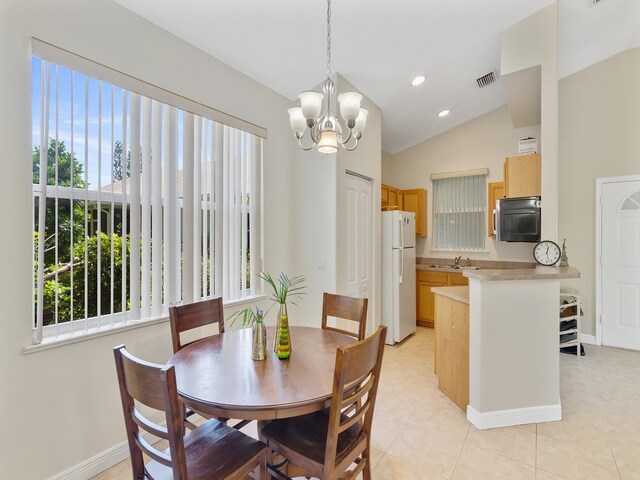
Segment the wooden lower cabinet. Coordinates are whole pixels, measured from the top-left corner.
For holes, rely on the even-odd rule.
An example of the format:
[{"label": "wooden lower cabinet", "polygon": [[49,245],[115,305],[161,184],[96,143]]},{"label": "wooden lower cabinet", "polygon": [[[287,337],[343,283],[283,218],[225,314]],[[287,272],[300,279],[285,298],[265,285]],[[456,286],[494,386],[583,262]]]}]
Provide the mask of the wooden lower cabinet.
[{"label": "wooden lower cabinet", "polygon": [[469,401],[469,304],[436,294],[435,299],[435,316],[436,320],[435,337],[435,357],[436,373],[438,377],[438,388],[462,409],[466,412]]},{"label": "wooden lower cabinet", "polygon": [[434,306],[434,295],[431,291],[432,287],[468,285],[468,278],[459,273],[453,273],[432,271],[418,270],[416,273],[416,303],[417,325],[427,327],[433,328],[435,323]]},{"label": "wooden lower cabinet", "polygon": [[466,277],[460,273],[449,273],[448,275],[448,279],[447,286],[467,286],[468,284],[468,278]]}]

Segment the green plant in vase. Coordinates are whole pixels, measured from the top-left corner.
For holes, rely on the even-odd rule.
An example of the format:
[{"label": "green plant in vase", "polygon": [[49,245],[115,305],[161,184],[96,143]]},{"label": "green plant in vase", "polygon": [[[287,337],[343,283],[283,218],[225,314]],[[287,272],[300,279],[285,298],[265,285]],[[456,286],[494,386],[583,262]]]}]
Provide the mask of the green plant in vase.
[{"label": "green plant in vase", "polygon": [[268,272],[261,272],[257,275],[268,284],[272,290],[270,298],[274,303],[279,305],[279,309],[276,326],[276,331],[274,341],[274,351],[280,359],[286,359],[290,357],[291,351],[291,340],[288,321],[287,303],[295,304],[294,300],[299,299],[305,294],[304,289],[306,288],[304,284],[305,280],[303,276],[288,277],[285,273],[281,273],[275,280]]},{"label": "green plant in vase", "polygon": [[263,310],[258,307],[249,307],[233,314],[229,319],[232,325],[238,318],[242,318],[243,326],[252,326],[252,360],[260,361],[261,360],[265,360],[266,346],[266,329],[263,320]]}]

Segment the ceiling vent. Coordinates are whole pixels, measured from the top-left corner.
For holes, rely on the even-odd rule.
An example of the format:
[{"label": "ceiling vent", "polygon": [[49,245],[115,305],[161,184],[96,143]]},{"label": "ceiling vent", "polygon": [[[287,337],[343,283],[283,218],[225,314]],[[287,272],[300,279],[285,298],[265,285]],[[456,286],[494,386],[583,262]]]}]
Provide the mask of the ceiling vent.
[{"label": "ceiling vent", "polygon": [[492,71],[476,79],[477,84],[479,88],[483,88],[488,86],[496,82],[497,80],[497,74],[495,70]]},{"label": "ceiling vent", "polygon": [[604,2],[604,0],[589,0],[589,7],[592,7]]}]

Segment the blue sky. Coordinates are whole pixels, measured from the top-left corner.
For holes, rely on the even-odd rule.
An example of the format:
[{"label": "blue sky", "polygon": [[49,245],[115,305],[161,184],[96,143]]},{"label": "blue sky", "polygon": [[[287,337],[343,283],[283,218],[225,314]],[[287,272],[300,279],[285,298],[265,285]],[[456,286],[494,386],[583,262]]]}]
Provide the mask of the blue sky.
[{"label": "blue sky", "polygon": [[[50,64],[49,85],[49,126],[48,137],[63,141],[68,151],[73,151],[75,157],[83,167],[90,188],[96,190],[112,183],[111,163],[113,143],[123,138],[123,89],[95,79],[61,66]],[[40,146],[43,85],[42,73],[45,63],[42,59],[33,56],[32,64],[32,146]],[[178,139],[179,165],[182,165],[182,111],[178,113]],[[72,108],[73,110],[73,142],[71,141],[72,127]],[[126,92],[128,110],[130,93]],[[127,130],[127,146],[129,146],[129,134]],[[56,108],[58,121],[56,126]],[[100,162],[100,172],[97,166]]]}]

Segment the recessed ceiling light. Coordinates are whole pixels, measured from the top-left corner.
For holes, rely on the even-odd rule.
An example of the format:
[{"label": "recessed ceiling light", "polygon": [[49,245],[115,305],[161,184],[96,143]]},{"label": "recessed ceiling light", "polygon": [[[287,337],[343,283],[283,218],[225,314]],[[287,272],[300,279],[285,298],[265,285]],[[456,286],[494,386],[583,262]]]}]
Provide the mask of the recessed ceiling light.
[{"label": "recessed ceiling light", "polygon": [[450,114],[450,110],[446,109],[441,111],[436,115],[439,117],[444,117]]},{"label": "recessed ceiling light", "polygon": [[422,84],[426,79],[426,77],[422,75],[418,76],[417,76],[411,81],[412,86],[418,86]]}]

